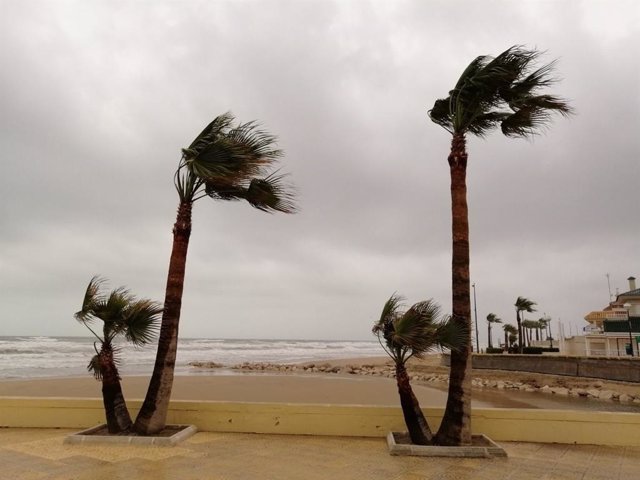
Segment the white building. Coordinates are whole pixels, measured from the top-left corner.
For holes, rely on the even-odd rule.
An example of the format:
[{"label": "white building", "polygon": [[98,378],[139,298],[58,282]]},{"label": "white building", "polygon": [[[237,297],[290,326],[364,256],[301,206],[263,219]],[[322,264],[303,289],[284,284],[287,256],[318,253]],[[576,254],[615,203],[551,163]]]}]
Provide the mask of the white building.
[{"label": "white building", "polygon": [[589,312],[584,318],[590,324],[584,328],[585,335],[565,339],[561,344],[561,350],[563,354],[572,355],[601,356],[623,356],[630,355],[632,350],[634,356],[639,356],[640,332],[640,291],[637,287],[635,277],[628,277],[629,291],[617,295],[616,299],[602,310]]}]

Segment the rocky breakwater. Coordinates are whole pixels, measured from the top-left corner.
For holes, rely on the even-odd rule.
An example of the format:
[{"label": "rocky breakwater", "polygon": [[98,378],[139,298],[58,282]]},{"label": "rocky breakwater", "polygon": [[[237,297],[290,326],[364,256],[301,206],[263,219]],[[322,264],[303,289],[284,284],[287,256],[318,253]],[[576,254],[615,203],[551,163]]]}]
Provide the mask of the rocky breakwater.
[{"label": "rocky breakwater", "polygon": [[[529,393],[540,393],[563,396],[585,397],[598,400],[640,405],[640,386],[626,384],[622,386],[595,380],[585,382],[585,379],[546,375],[536,375],[534,379],[529,375],[522,372],[494,372],[498,376],[488,375],[471,379],[473,387],[479,389],[493,389],[511,391],[517,390]],[[227,368],[241,372],[258,373],[344,375],[361,375],[394,378],[395,369],[392,363],[378,364],[336,364],[328,362],[321,363],[287,364],[264,362],[244,362]],[[441,367],[416,366],[409,364],[408,370],[411,381],[417,384],[448,384],[448,373]],[[190,362],[191,366],[204,369],[216,369],[226,366],[215,362]],[[509,375],[510,379],[506,379],[504,375]]]}]

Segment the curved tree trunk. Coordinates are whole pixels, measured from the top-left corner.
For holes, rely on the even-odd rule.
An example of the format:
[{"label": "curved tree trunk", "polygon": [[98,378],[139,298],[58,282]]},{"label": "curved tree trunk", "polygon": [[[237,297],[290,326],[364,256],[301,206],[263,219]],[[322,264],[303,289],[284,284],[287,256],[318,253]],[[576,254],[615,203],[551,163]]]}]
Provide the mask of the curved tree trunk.
[{"label": "curved tree trunk", "polygon": [[428,445],[432,444],[433,436],[416,397],[411,387],[409,378],[404,364],[400,363],[396,363],[396,379],[404,418],[412,443],[418,445]]},{"label": "curved tree trunk", "polygon": [[155,365],[146,396],[135,423],[135,431],[141,434],[146,435],[157,433],[165,427],[168,408],[172,388],[177,350],[178,331],[184,282],[187,253],[191,229],[192,202],[181,202],[178,209],[177,217],[173,231],[173,244],[168,273],[163,313]]},{"label": "curved tree trunk", "polygon": [[132,422],[122,391],[119,374],[114,361],[112,347],[104,344],[99,355],[100,359],[100,367],[102,378],[102,392],[106,418],[107,428],[109,433],[119,433],[128,432],[132,426]]},{"label": "curved tree trunk", "polygon": [[452,216],[452,320],[465,333],[466,343],[457,350],[451,352],[450,378],[447,402],[443,419],[434,441],[440,445],[467,445],[471,443],[471,319],[469,268],[469,234],[466,178],[467,156],[464,135],[457,133],[453,135],[451,152],[448,158],[451,180]]}]

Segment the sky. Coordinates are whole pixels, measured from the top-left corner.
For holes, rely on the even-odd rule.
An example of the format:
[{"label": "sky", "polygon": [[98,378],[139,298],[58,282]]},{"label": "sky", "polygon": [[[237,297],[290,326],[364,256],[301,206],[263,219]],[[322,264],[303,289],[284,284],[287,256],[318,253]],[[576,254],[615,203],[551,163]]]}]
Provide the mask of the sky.
[{"label": "sky", "polygon": [[142,297],[163,300],[178,197],[171,181],[182,151],[214,117],[230,110],[241,123],[256,119],[285,152],[280,165],[297,189],[299,214],[265,214],[245,204],[202,199],[195,203],[180,327],[182,337],[372,340],[371,326],[392,293],[404,294],[408,305],[431,297],[448,313],[451,308],[451,231],[448,158],[450,134],[429,120],[427,113],[437,98],[445,97],[469,62],[479,55],[496,55],[515,44],[542,51],[541,64],[555,59],[559,80],[549,91],[569,99],[577,114],[568,119],[559,117],[535,140],[506,139],[498,131],[483,139],[467,138],[471,265],[481,346],[487,343],[486,315],[490,312],[515,325],[514,301],[521,295],[536,302],[539,310],[526,318],[551,317],[554,336],[561,322],[567,334],[582,328],[586,313],[606,307],[611,293],[628,291],[627,276],[640,277],[640,229],[638,203],[640,176],[640,4],[636,0],[532,1],[365,1],[347,0],[165,1],[66,1],[0,0],[0,196],[0,335],[86,335],[86,331],[73,319],[91,276],[100,275]]}]

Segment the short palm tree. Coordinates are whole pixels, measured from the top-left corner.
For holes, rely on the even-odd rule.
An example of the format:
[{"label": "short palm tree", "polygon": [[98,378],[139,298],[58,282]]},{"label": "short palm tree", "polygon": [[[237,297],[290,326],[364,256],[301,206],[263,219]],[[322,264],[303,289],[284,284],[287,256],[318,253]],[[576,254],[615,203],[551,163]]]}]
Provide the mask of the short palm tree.
[{"label": "short palm tree", "polygon": [[514,326],[510,324],[504,324],[503,329],[505,337],[505,347],[508,351],[510,349],[513,342],[517,339],[518,329]]},{"label": "short palm tree", "polygon": [[412,443],[422,445],[433,444],[433,435],[410,384],[410,380],[406,369],[406,362],[412,357],[419,358],[435,348],[456,349],[463,343],[467,332],[460,332],[449,317],[440,317],[440,306],[431,300],[423,301],[415,304],[405,312],[401,312],[403,298],[394,293],[385,304],[380,318],[374,325],[373,330],[385,351],[393,360],[395,364],[397,385],[405,421]]},{"label": "short palm tree", "polygon": [[518,335],[519,339],[518,348],[519,353],[523,353],[523,347],[525,342],[525,338],[523,329],[522,324],[521,312],[535,312],[535,308],[536,303],[524,297],[519,296],[516,301],[514,305],[516,310],[517,315]]},{"label": "short palm tree", "polygon": [[533,341],[533,333],[534,331],[538,332],[539,324],[536,320],[526,320],[522,319],[522,327],[525,332],[525,337],[527,341],[527,346],[531,346],[531,342]]},{"label": "short palm tree", "polygon": [[[436,100],[429,113],[430,119],[452,135],[451,149],[448,158],[451,179],[452,221],[452,321],[467,325],[470,333],[471,317],[469,273],[469,232],[466,178],[467,161],[466,134],[484,137],[497,126],[508,137],[531,137],[547,125],[553,112],[566,116],[572,112],[566,100],[539,91],[555,82],[552,76],[554,62],[535,68],[535,62],[541,56],[539,52],[514,46],[495,57],[479,56],[468,65],[446,98]],[[467,347],[451,355],[449,391],[444,418],[437,435],[440,444],[447,445],[471,444],[471,337]]]},{"label": "short palm tree", "polygon": [[502,323],[502,321],[497,315],[493,313],[489,313],[486,318],[488,327],[488,347],[492,349],[492,336],[491,332],[492,328],[492,324],[497,323]]},{"label": "short palm tree", "polygon": [[260,129],[255,122],[234,125],[235,120],[232,114],[226,113],[215,118],[194,140],[188,148],[184,149],[174,176],[174,183],[179,199],[177,216],[173,229],[173,243],[166,286],[165,301],[155,365],[145,399],[135,423],[135,430],[142,435],[155,433],[164,429],[172,387],[177,349],[178,332],[188,247],[192,224],[192,207],[196,201],[206,197],[216,200],[230,201],[245,200],[252,206],[264,212],[295,213],[294,196],[284,181],[285,175],[270,171],[282,155],[282,151],[276,148],[276,138]]},{"label": "short palm tree", "polygon": [[[92,278],[87,287],[80,311],[75,314],[75,318],[86,326],[97,339],[94,343],[95,354],[89,363],[87,368],[101,384],[108,431],[114,433],[128,432],[133,426],[122,391],[118,369],[118,349],[114,342],[116,338],[121,337],[136,346],[143,346],[153,340],[157,331],[162,305],[147,299],[138,299],[122,286],[107,294],[100,291],[104,280],[97,276]],[[101,333],[96,332],[91,326],[96,321],[102,321]]]}]

